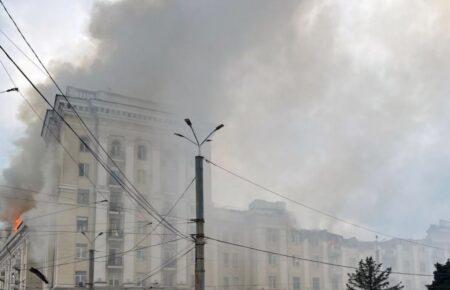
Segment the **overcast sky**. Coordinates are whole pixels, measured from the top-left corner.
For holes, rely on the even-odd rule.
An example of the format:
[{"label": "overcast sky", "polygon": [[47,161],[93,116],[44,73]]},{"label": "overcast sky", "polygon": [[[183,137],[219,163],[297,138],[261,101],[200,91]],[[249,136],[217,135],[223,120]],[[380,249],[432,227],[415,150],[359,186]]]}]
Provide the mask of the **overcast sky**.
[{"label": "overcast sky", "polygon": [[[70,62],[75,68],[94,56],[98,42],[108,49],[89,73],[118,70],[118,75],[99,78],[97,87],[90,82],[89,88],[108,90],[122,70],[134,80],[128,84],[111,88],[125,94],[140,94],[147,89],[160,98],[169,98],[184,91],[197,104],[196,94],[209,93],[212,97],[199,100],[204,111],[211,111],[207,121],[225,122],[226,128],[215,139],[213,158],[223,165],[293,198],[348,219],[391,234],[408,237],[422,237],[430,223],[449,218],[450,153],[448,83],[450,52],[448,31],[450,6],[446,1],[342,1],[228,1],[223,7],[214,1],[182,2],[139,1],[99,6],[93,15],[93,1],[34,1],[17,0],[5,2],[45,62]],[[14,94],[3,94],[0,110],[0,133],[4,136],[0,145],[0,168],[6,168],[15,149],[14,141],[23,134],[24,126],[17,116],[21,100]],[[215,201],[222,205],[242,208],[254,198],[275,198],[213,169]],[[334,223],[296,206],[289,206],[297,215],[301,225],[326,228],[367,238],[373,237]],[[0,40],[36,80],[44,80],[44,76],[0,35]],[[82,69],[65,70],[58,66],[63,86],[83,83]],[[27,51],[8,19],[1,13],[0,28]],[[10,84],[4,73],[0,71],[0,88],[9,88]]]}]

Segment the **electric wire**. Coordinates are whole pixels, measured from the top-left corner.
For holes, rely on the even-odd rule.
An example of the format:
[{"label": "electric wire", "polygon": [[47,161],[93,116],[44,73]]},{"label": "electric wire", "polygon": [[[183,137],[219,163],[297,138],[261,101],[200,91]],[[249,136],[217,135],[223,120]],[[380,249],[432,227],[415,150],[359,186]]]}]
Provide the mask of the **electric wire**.
[{"label": "electric wire", "polygon": [[[0,195],[0,199],[8,199],[21,200],[39,203],[47,203],[61,205],[65,205],[74,206],[79,205],[80,208],[98,208],[94,206],[90,206],[87,204],[76,203],[72,203],[57,201],[43,200],[23,198],[12,196],[10,196]],[[12,189],[20,191],[26,191],[36,193],[43,193],[45,192],[35,190],[16,187],[11,187],[0,183],[0,187],[12,188]],[[137,215],[136,210],[135,208],[129,208],[121,206],[116,206],[116,208],[120,209],[120,210],[125,212],[134,213]],[[184,220],[189,220],[189,218],[185,217],[181,217],[170,215],[165,215],[166,218],[170,218]],[[76,200],[73,198],[65,197],[65,198],[73,200]]]},{"label": "electric wire", "polygon": [[[261,249],[255,247],[244,245],[237,243],[226,241],[214,238],[209,236],[205,236],[205,238],[214,241],[224,244],[247,249],[251,250],[265,253],[278,256],[300,260],[306,262],[315,263],[330,266],[343,268],[355,270],[357,267],[345,265],[323,261],[312,259],[286,254],[281,253],[273,251]],[[392,271],[391,274],[410,276],[429,277],[434,275],[428,274],[412,273],[400,272]]]},{"label": "electric wire", "polygon": [[[11,14],[8,10],[5,4],[0,0],[0,3],[22,38],[45,71],[52,82],[61,94],[61,95],[67,102],[77,118],[89,133],[91,138],[94,139],[99,147],[109,159],[128,183],[142,202],[148,206],[159,218],[161,218],[166,225],[166,227],[170,227],[170,223],[167,222],[150,203],[134,185],[122,171],[111,156],[110,157],[107,151],[95,136],[95,135],[83,120],[79,114],[71,103],[46,67],[21,30]],[[49,105],[54,109],[53,107],[49,102]],[[65,121],[66,125],[69,124]],[[184,234],[178,231],[182,235]],[[6,53],[3,48],[2,50]],[[32,84],[33,87],[37,88]],[[176,228],[173,230],[177,231]]]},{"label": "electric wire", "polygon": [[400,240],[401,241],[422,246],[444,251],[450,251],[449,249],[447,249],[427,244],[422,243],[417,241],[407,239],[399,237],[385,233],[369,228],[365,226],[354,223],[329,213],[306,204],[293,199],[287,196],[273,190],[239,174],[226,168],[219,164],[205,158],[206,162],[237,178],[263,190],[302,207],[320,214],[327,217],[354,227],[379,235]]},{"label": "electric wire", "polygon": [[[83,138],[81,138],[75,130],[54,107],[46,97],[42,93],[31,80],[11,57],[0,44],[0,48],[7,57],[14,65],[33,88],[44,100],[53,110],[58,116],[62,121],[83,144],[104,169],[109,173],[112,178],[116,181],[118,185],[122,187],[136,203],[142,207],[148,214],[157,220],[159,220],[156,216],[160,217],[165,226],[178,235],[183,236],[187,239],[188,237],[181,232],[177,229],[171,226],[153,207],[142,201],[138,196],[134,195],[134,192],[130,191],[128,187],[123,182],[105,163],[105,161],[100,158],[86,142]],[[144,198],[145,202],[147,200]]]},{"label": "electric wire", "polygon": [[17,50],[30,62],[39,70],[45,74],[45,71],[35,62],[31,59],[31,57],[20,48],[17,43],[16,43],[1,29],[0,28],[0,32]]},{"label": "electric wire", "polygon": [[[143,282],[155,275],[160,271],[167,265],[171,263],[180,259],[185,256],[195,248],[195,246],[192,246],[192,247],[180,255],[181,254],[178,254],[174,257],[173,258],[166,261],[157,267],[155,269],[151,270],[149,274],[140,280]],[[186,248],[190,246],[188,244],[188,246]]]},{"label": "electric wire", "polygon": [[[18,91],[19,94],[27,105],[43,124],[45,124],[44,119],[37,111],[31,103],[24,95],[19,89]],[[53,131],[48,128],[53,137],[74,163],[76,165],[78,165],[78,163],[75,159],[75,158],[69,151],[62,143]],[[11,83],[16,87],[18,87],[17,86],[8,70],[3,62],[0,59],[0,64],[7,75]],[[93,187],[95,193],[100,193],[103,197],[104,199],[108,199],[107,198],[102,192],[97,190],[97,188],[95,184],[89,176],[86,176],[88,180]],[[10,186],[2,185],[2,187],[9,187],[10,189],[21,190],[23,191],[23,189],[14,186]],[[29,190],[27,191],[38,193],[40,193],[40,191],[33,190]]]},{"label": "electric wire", "polygon": [[[147,246],[143,246],[132,250],[128,250],[120,252],[115,253],[114,256],[116,257],[120,257],[130,252],[134,252],[140,250],[149,248],[159,246],[170,243],[179,241],[183,239],[184,238],[179,237],[179,238],[154,244],[149,245]],[[65,265],[75,264],[84,262],[87,260],[74,260],[72,261],[55,264],[49,265],[50,266],[34,267],[37,269],[41,269],[39,270],[52,268]],[[99,257],[94,257],[94,261],[102,258],[106,258],[110,257],[109,253],[108,255],[98,256]],[[64,257],[64,258],[73,257],[76,255],[71,255],[73,256]],[[28,269],[24,269],[22,270],[26,270]]]},{"label": "electric wire", "polygon": [[[165,215],[165,216],[169,216],[170,214],[177,205],[179,202],[189,190],[190,186],[191,187],[195,180],[195,176],[182,193],[177,199]],[[136,247],[138,246],[150,235],[161,225],[161,222],[157,222],[159,223],[145,236],[137,243],[132,247]]]},{"label": "electric wire", "polygon": [[[76,165],[78,164],[74,157],[69,151],[56,136],[53,131],[52,132],[49,127],[49,131],[57,142],[66,153],[69,157],[74,163]],[[43,119],[31,103],[23,94],[19,89],[18,92],[20,96],[21,96],[24,101],[38,118],[39,119],[43,122],[43,125],[45,123]],[[16,87],[18,87],[17,86],[8,70],[5,65],[0,58],[0,64],[7,75],[11,83]],[[95,184],[91,179],[89,176],[86,176],[88,180],[93,187],[95,193],[100,193],[103,197],[107,201],[107,197],[101,192],[97,191],[96,185]],[[10,186],[2,185],[2,187],[8,187],[11,189],[24,191],[25,190],[14,186]],[[30,192],[39,193],[39,191],[33,190],[27,190]]]}]

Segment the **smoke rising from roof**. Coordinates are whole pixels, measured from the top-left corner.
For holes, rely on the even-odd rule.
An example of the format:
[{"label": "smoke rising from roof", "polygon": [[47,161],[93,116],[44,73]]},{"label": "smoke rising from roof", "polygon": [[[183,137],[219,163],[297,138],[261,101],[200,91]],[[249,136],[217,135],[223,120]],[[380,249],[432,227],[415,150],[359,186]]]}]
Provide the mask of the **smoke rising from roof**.
[{"label": "smoke rising from roof", "polygon": [[[214,123],[224,122],[228,127],[216,139],[213,159],[302,201],[353,220],[377,226],[386,231],[397,232],[401,225],[405,234],[422,233],[425,226],[446,213],[443,191],[448,188],[450,156],[446,153],[450,140],[447,136],[449,103],[448,97],[449,43],[446,29],[450,21],[450,7],[445,1],[424,2],[419,0],[373,1],[231,1],[128,1],[96,4],[92,14],[89,34],[96,46],[95,56],[86,58],[80,66],[54,62],[51,69],[61,84],[96,90],[100,89],[176,104],[181,115],[192,116]],[[40,124],[31,123],[28,137],[18,144],[19,153],[3,176],[11,184],[41,186],[39,169],[46,160],[40,160],[42,145],[36,146]],[[255,197],[270,197],[217,172],[214,190],[215,202],[240,206]],[[334,226],[331,221],[309,214],[302,209],[293,208],[304,226]],[[421,211],[424,204],[435,209],[433,213]],[[33,166],[24,169],[24,161]],[[408,219],[401,216],[415,216]]]}]

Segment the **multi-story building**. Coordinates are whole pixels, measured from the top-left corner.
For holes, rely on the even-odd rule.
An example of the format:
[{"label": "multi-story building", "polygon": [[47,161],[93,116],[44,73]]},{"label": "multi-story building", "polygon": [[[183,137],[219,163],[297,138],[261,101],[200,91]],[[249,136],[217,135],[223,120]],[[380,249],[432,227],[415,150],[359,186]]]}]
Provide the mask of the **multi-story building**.
[{"label": "multi-story building", "polygon": [[[317,263],[312,261],[321,261],[333,264],[356,267],[361,259],[372,256],[386,267],[391,267],[393,272],[405,273],[404,275],[392,274],[391,279],[393,283],[401,281],[407,290],[425,289],[425,285],[430,283],[433,266],[437,262],[444,262],[450,255],[450,222],[440,221],[438,225],[431,226],[425,239],[416,240],[393,239],[381,241],[362,241],[333,234],[325,230],[308,230],[299,228],[292,216],[285,208],[284,202],[273,203],[257,200],[251,203],[248,210],[216,209],[217,216],[209,217],[215,228],[210,233],[214,238],[236,244],[241,244],[267,251],[260,252],[231,245],[209,241],[208,259],[211,270],[208,274],[216,281],[215,288],[239,289],[320,290],[344,290],[348,275],[353,269]],[[281,253],[286,256],[275,255],[267,252]],[[291,257],[300,257],[308,260],[295,259]]]},{"label": "multi-story building", "polygon": [[42,281],[34,274],[29,271],[30,267],[34,266],[32,260],[32,247],[30,239],[28,239],[29,233],[27,226],[21,223],[19,223],[12,227],[10,226],[0,232],[0,289],[5,290],[20,290],[40,288],[42,287]]},{"label": "multi-story building", "polygon": [[[154,219],[154,210],[147,210],[151,206],[162,214],[170,213],[165,219],[176,226],[182,233],[192,233],[192,224],[188,221],[195,216],[193,186],[172,211],[171,207],[194,176],[194,153],[183,141],[175,139],[173,135],[181,119],[172,114],[163,106],[150,101],[104,92],[98,92],[69,88],[66,93],[70,103],[61,95],[56,96],[54,106],[57,111],[98,156],[98,161],[89,150],[53,110],[47,111],[42,134],[54,156],[54,183],[47,186],[53,190],[52,202],[79,205],[75,208],[71,205],[66,206],[66,211],[53,218],[48,226],[60,232],[53,236],[53,258],[47,262],[56,266],[49,267],[47,274],[55,288],[62,288],[87,285],[89,267],[87,258],[90,247],[95,249],[94,283],[96,287],[108,285],[114,287],[122,286],[137,287],[156,284],[166,287],[186,288],[193,283],[188,272],[187,258],[171,262],[176,255],[191,244],[190,240],[183,239],[173,242],[178,236]],[[98,146],[74,114],[72,109],[76,110],[98,141]],[[205,192],[209,192],[208,173],[206,169]],[[211,203],[208,193],[205,197],[205,204]],[[141,192],[143,197],[136,197],[136,191]],[[124,184],[130,190],[124,190]]]},{"label": "multi-story building", "polygon": [[[40,231],[47,240],[43,242],[39,261],[33,261],[49,280],[49,284],[36,283],[35,289],[68,289],[87,285],[89,268],[89,249],[95,249],[94,288],[136,288],[192,289],[194,282],[194,253],[175,259],[192,246],[192,242],[181,238],[162,225],[142,207],[144,200],[134,201],[130,194],[134,189],[123,190],[123,185],[132,183],[151,205],[182,233],[188,235],[194,233],[194,224],[189,220],[195,216],[193,187],[179,200],[180,195],[194,176],[194,151],[183,143],[171,140],[180,118],[170,113],[170,108],[148,101],[105,92],[98,92],[69,88],[66,94],[71,103],[111,158],[106,156],[73,113],[64,97],[57,95],[54,102],[55,108],[98,156],[102,162],[98,161],[53,111],[47,111],[42,133],[49,149],[45,186],[49,201],[47,205],[39,204],[38,211],[43,213],[38,220],[33,212],[25,214],[24,219],[33,233]],[[343,290],[350,269],[320,264],[313,261],[356,267],[360,259],[371,255],[397,272],[421,274],[431,274],[436,261],[444,262],[450,252],[450,222],[441,221],[438,225],[431,226],[425,239],[410,241],[395,239],[375,241],[362,241],[321,230],[301,229],[283,202],[253,201],[247,210],[236,210],[216,207],[211,203],[209,170],[205,167],[206,236],[230,243],[207,240],[206,251],[206,289],[225,289],[252,290],[267,289],[290,290]],[[11,266],[20,257],[22,263],[29,261],[30,251],[27,245],[39,243],[23,230],[10,235],[0,251],[0,285],[0,289],[18,289],[7,287],[15,270]],[[392,275],[393,281],[402,281],[408,290],[422,289],[431,277],[408,275]],[[245,245],[266,251],[257,251],[237,245]],[[20,287],[28,287],[29,283],[19,281]]]}]

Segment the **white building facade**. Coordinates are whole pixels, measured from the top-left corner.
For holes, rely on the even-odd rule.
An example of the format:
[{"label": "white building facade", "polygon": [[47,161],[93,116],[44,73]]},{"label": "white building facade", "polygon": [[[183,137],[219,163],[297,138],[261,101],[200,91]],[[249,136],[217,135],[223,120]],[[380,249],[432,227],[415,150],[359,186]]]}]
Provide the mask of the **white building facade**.
[{"label": "white building facade", "polygon": [[[170,109],[149,101],[103,92],[69,88],[66,93],[72,105],[99,141],[99,146],[76,117],[63,96],[56,96],[54,106],[69,124],[89,145],[104,163],[97,160],[53,111],[47,112],[42,132],[52,156],[48,181],[49,201],[57,205],[57,211],[50,206],[41,210],[51,214],[47,220],[39,223],[24,217],[34,231],[52,231],[42,252],[49,253],[39,266],[51,283],[40,285],[43,289],[69,289],[77,287],[87,287],[89,270],[88,249],[95,249],[94,287],[106,289],[122,288],[133,289],[192,289],[194,284],[194,256],[192,251],[180,258],[194,244],[188,239],[183,239],[162,225],[142,207],[143,200],[136,202],[119,183],[133,184],[152,206],[183,234],[189,235],[194,233],[195,202],[194,185],[179,199],[181,195],[194,176],[194,151],[181,141],[173,142],[173,133],[179,129],[181,118],[170,113]],[[252,201],[247,210],[236,210],[214,207],[211,201],[210,173],[205,165],[206,235],[225,241],[278,253],[337,264],[356,266],[359,260],[368,256],[377,257],[380,262],[398,272],[432,275],[434,262],[447,260],[450,249],[450,223],[443,221],[436,225],[431,226],[424,240],[409,242],[398,240],[363,242],[353,238],[349,239],[323,230],[301,230],[283,202]],[[206,289],[233,289],[248,290],[267,289],[290,290],[344,290],[347,279],[347,269],[303,261],[208,240],[206,247]],[[393,280],[403,281],[408,290],[423,289],[432,277],[423,276],[393,275]],[[8,265],[4,247],[0,256],[1,272]],[[105,148],[110,158],[99,147]]]}]

